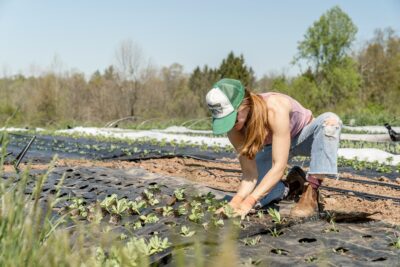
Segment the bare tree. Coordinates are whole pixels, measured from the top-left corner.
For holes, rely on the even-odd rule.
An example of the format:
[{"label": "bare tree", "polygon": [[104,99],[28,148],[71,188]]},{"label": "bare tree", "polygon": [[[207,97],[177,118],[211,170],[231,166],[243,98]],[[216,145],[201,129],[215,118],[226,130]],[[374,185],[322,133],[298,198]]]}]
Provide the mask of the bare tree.
[{"label": "bare tree", "polygon": [[121,42],[116,51],[115,55],[117,64],[116,63],[116,67],[122,79],[122,83],[127,92],[127,96],[130,113],[129,111],[129,116],[135,116],[136,105],[140,88],[140,79],[142,68],[144,62],[143,53],[141,47],[133,42],[133,41],[129,39]]}]

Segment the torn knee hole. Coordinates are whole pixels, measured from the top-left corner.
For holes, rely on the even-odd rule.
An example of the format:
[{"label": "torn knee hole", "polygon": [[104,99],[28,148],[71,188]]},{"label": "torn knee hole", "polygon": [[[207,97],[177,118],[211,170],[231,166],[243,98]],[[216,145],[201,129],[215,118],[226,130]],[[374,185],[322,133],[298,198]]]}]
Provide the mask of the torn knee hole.
[{"label": "torn knee hole", "polygon": [[324,127],[324,131],[325,135],[329,137],[338,138],[340,129],[339,121],[338,118],[334,117],[330,117],[325,120],[324,121],[323,125]]},{"label": "torn knee hole", "polygon": [[327,126],[338,126],[339,124],[338,119],[333,117],[331,117],[324,120],[324,125]]}]

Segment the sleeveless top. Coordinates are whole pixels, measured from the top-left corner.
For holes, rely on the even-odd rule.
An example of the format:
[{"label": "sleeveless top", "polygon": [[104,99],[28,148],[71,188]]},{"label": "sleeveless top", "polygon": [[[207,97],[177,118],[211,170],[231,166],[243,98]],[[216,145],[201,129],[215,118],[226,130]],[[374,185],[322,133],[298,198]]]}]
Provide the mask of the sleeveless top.
[{"label": "sleeveless top", "polygon": [[[309,109],[304,108],[300,103],[291,97],[287,95],[279,93],[273,92],[269,92],[267,93],[257,94],[260,95],[265,101],[272,95],[278,95],[286,97],[290,102],[291,104],[291,111],[289,115],[290,117],[290,126],[291,138],[295,137],[312,119],[313,118],[312,113]],[[272,133],[268,134],[265,141],[264,140],[264,145],[267,145],[272,143]]]}]

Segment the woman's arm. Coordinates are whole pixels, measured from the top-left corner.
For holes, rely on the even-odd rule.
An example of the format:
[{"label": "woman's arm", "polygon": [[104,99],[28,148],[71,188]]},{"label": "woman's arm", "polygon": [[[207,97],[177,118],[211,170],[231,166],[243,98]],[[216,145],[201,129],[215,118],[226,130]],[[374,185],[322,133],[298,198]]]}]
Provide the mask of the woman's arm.
[{"label": "woman's arm", "polygon": [[[242,179],[238,190],[236,195],[243,199],[249,195],[254,189],[257,182],[258,173],[257,172],[257,168],[255,160],[251,160],[243,156],[239,156],[239,161],[241,166],[242,172]],[[233,129],[228,133],[228,137],[237,152],[239,152],[241,146],[242,146],[244,138],[242,132]]]},{"label": "woman's arm", "polygon": [[277,97],[270,97],[268,104],[268,123],[272,132],[272,167],[266,174],[258,185],[250,195],[256,200],[259,200],[269,193],[274,186],[280,181],[284,174],[287,164],[289,154],[291,137],[290,136],[290,116],[289,116],[291,108],[290,103],[285,99]]}]

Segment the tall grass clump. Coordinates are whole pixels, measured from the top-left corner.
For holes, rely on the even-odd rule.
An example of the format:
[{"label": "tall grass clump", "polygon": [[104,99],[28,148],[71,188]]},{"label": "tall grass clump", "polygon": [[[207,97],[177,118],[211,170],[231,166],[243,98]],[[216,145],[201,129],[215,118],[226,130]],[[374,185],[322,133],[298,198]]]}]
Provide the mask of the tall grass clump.
[{"label": "tall grass clump", "polygon": [[[48,198],[46,203],[40,200],[43,184],[53,169],[55,160],[53,160],[45,174],[38,176],[31,194],[25,194],[30,178],[29,169],[22,172],[14,172],[5,179],[4,166],[7,142],[5,137],[2,143],[0,167],[0,266],[111,266],[139,266],[146,265],[146,259],[131,249],[139,242],[130,241],[130,246],[122,247],[121,243],[116,242],[106,233],[100,238],[95,238],[98,234],[99,227],[94,224],[81,225],[77,224],[66,226],[67,216],[57,216],[53,209],[55,204],[60,200],[58,192],[63,181],[62,177],[57,187],[57,192],[53,198]],[[104,251],[111,251],[109,258],[104,256]],[[130,261],[135,254],[134,261]]]},{"label": "tall grass clump", "polygon": [[[152,262],[152,256],[160,251],[160,244],[170,249],[172,257],[172,263],[176,266],[209,266],[211,260],[214,266],[225,266],[228,261],[230,266],[237,266],[239,262],[236,252],[235,230],[231,228],[223,235],[225,240],[218,245],[218,253],[210,258],[205,251],[208,249],[198,240],[194,244],[194,258],[187,255],[179,245],[170,243],[167,239],[154,236],[148,238],[136,237],[132,232],[132,237],[124,239],[107,224],[98,220],[90,222],[77,220],[67,214],[61,215],[55,211],[56,203],[68,200],[58,196],[64,179],[63,175],[56,187],[56,193],[43,198],[42,189],[48,177],[54,169],[56,158],[50,163],[47,171],[41,175],[31,175],[29,169],[19,172],[5,172],[5,159],[7,144],[6,134],[3,134],[4,138],[1,145],[0,172],[0,266],[14,267],[33,266],[114,266],[149,266]],[[32,180],[34,185],[31,193],[27,194],[27,189],[31,189]]]}]

